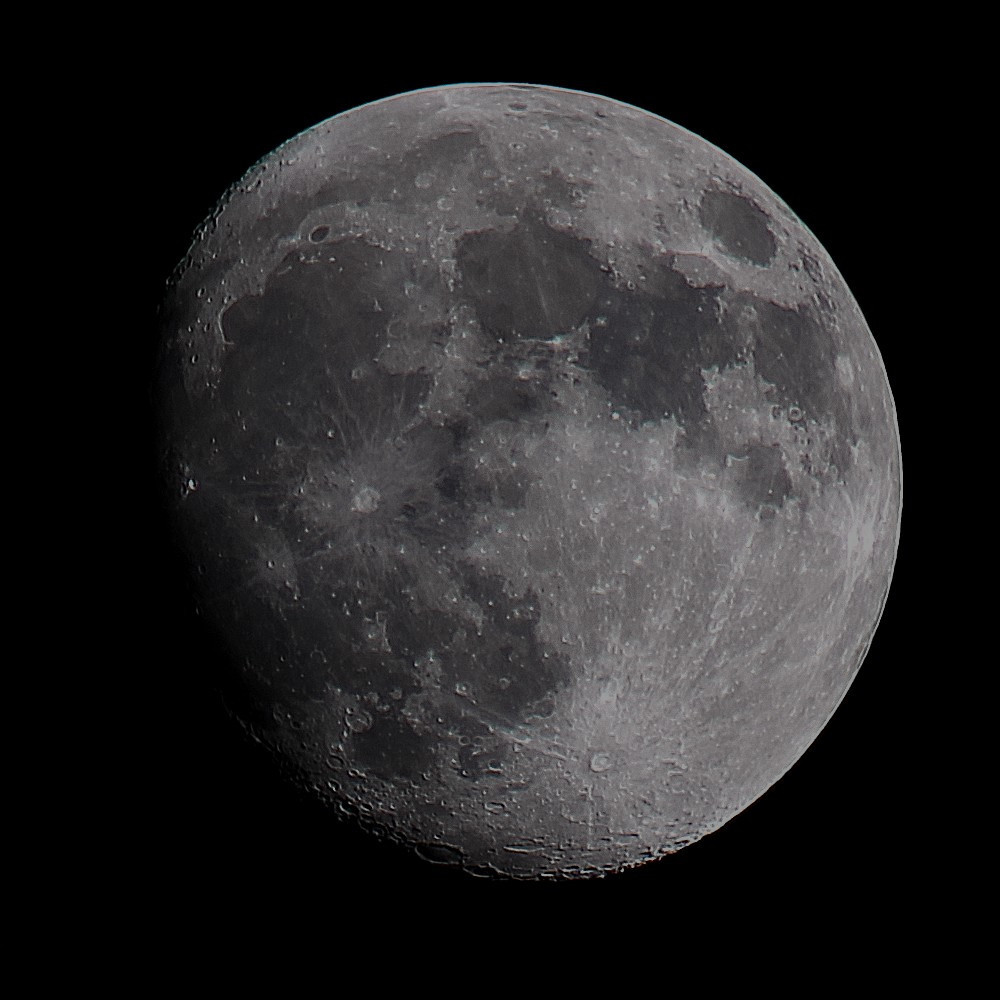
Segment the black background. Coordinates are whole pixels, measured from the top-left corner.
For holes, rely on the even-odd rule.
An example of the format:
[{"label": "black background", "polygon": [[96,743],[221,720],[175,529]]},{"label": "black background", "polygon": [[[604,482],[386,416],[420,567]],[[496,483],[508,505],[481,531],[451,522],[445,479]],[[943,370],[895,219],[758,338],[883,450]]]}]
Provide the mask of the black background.
[{"label": "black background", "polygon": [[[139,456],[148,513],[131,553],[138,597],[131,633],[137,641],[136,695],[144,706],[133,759],[115,775],[117,806],[132,819],[125,834],[136,891],[146,899],[181,900],[194,911],[213,912],[243,900],[321,906],[349,899],[380,907],[422,900],[453,901],[456,915],[483,902],[515,911],[542,901],[552,915],[605,904],[671,900],[671,906],[716,899],[749,921],[755,906],[776,899],[794,912],[892,905],[916,896],[937,867],[926,812],[924,699],[931,639],[919,639],[917,525],[926,524],[921,490],[907,477],[902,540],[888,604],[866,660],[836,715],[795,767],[763,797],[717,832],[672,857],[598,882],[545,884],[489,883],[380,845],[340,825],[278,780],[269,761],[241,738],[222,710],[211,681],[217,648],[193,610],[154,496],[152,451]],[[898,409],[906,471],[920,473],[917,407],[912,341],[925,322],[918,263],[930,253],[913,194],[926,180],[924,98],[916,78],[871,76],[862,57],[816,71],[805,54],[763,79],[751,59],[736,72],[672,67],[659,60],[643,73],[625,52],[617,72],[559,68],[551,59],[413,60],[438,72],[318,72],[315,62],[244,57],[239,72],[214,67],[193,84],[184,57],[143,67],[133,81],[144,116],[131,124],[136,174],[144,191],[143,224],[154,237],[135,268],[135,289],[143,303],[141,334],[130,342],[137,370],[149,374],[157,337],[155,309],[168,274],[187,248],[194,229],[229,184],[282,141],[325,118],[366,102],[420,87],[495,80],[549,84],[599,93],[658,113],[714,143],[753,171],[793,209],[827,249],[862,308],[882,353]]]}]

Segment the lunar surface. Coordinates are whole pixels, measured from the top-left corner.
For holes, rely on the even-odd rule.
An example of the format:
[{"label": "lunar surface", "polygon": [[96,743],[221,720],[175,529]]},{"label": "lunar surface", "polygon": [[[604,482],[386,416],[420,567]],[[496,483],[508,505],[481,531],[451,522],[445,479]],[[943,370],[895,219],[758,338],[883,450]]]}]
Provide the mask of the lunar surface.
[{"label": "lunar surface", "polygon": [[899,532],[902,470],[893,401],[875,340],[831,259],[787,206],[737,161],[685,130],[636,108],[590,94],[531,86],[469,85],[409,93],[347,112],[302,133],[257,164],[222,200],[173,276],[163,312],[162,460],[177,536],[188,554],[201,608],[229,649],[229,703],[248,733],[276,753],[291,779],[373,833],[477,873],[527,878],[600,875],[674,852],[717,829],[772,786],[814,740],[845,694],[868,648],[888,592]]}]

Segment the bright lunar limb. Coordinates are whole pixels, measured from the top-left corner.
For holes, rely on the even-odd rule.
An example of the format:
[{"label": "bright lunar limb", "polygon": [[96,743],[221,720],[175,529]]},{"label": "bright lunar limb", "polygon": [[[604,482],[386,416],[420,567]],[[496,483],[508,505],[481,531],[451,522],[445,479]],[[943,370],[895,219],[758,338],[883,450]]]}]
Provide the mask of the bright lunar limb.
[{"label": "bright lunar limb", "polygon": [[369,829],[412,846],[426,858],[517,877],[598,875],[673,852],[717,829],[771,786],[816,738],[849,687],[873,636],[889,587],[899,531],[902,468],[893,402],[877,347],[853,297],[819,242],[762,182],[717,148],[657,116],[593,94],[531,86],[468,85],[413,92],[352,110],[302,133],[257,164],[226,196],[176,273],[164,310],[162,453],[177,534],[189,557],[205,613],[225,640],[235,678],[231,701],[245,727],[278,755],[298,783]]}]

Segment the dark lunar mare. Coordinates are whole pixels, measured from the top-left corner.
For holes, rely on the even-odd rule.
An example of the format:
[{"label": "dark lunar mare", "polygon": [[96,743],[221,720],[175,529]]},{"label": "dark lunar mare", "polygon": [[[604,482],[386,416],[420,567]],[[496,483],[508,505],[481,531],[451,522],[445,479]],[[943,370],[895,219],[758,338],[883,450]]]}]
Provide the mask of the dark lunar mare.
[{"label": "dark lunar mare", "polygon": [[[533,631],[538,609],[505,593],[502,581],[457,558],[443,560],[469,599],[489,611],[479,630],[470,637],[460,619],[415,600],[430,551],[444,537],[459,552],[466,542],[469,504],[500,502],[514,507],[526,486],[513,473],[487,490],[467,474],[458,458],[462,442],[493,421],[544,413],[544,390],[519,383],[499,350],[461,422],[437,429],[420,420],[419,409],[430,387],[426,374],[388,375],[370,362],[386,344],[394,306],[382,283],[419,277],[406,261],[357,240],[326,242],[313,230],[313,246],[287,256],[259,295],[244,298],[225,311],[222,330],[232,346],[216,396],[187,419],[212,441],[209,454],[188,453],[202,471],[197,490],[185,498],[185,537],[206,540],[193,559],[200,568],[200,586],[225,634],[236,636],[248,686],[236,685],[239,710],[262,732],[286,725],[306,701],[322,700],[331,687],[364,700],[373,679],[398,696],[377,708],[377,727],[350,734],[356,760],[377,775],[417,779],[441,751],[417,722],[400,716],[404,697],[417,693],[424,681],[411,666],[428,647],[438,651],[443,666],[433,680],[454,695],[442,710],[458,747],[455,768],[471,780],[497,764],[506,751],[482,720],[512,725],[549,713],[558,688],[570,678],[559,652],[545,649]],[[381,487],[379,509],[333,525],[308,517],[287,484],[304,478],[317,458],[350,471],[366,454],[375,467],[365,470]],[[285,548],[259,566],[269,535],[279,535]],[[245,569],[252,564],[272,585],[263,591]],[[538,335],[548,329],[530,307],[524,309]],[[370,277],[389,263],[403,270],[394,276]],[[378,521],[362,542],[360,520]],[[315,266],[334,254],[337,269]],[[319,488],[341,489],[334,475]],[[369,305],[378,296],[385,304],[376,314]],[[385,462],[395,448],[401,460]],[[551,293],[563,292],[557,279]]]}]

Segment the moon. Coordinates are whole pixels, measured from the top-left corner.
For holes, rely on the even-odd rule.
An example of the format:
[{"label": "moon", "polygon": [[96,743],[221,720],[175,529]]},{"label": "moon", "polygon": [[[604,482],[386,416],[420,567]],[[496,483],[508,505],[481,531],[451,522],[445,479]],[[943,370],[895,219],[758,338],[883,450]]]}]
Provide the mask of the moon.
[{"label": "moon", "polygon": [[271,749],[292,781],[375,835],[405,843],[428,861],[458,864],[476,874],[530,878],[599,876],[673,853],[718,829],[776,782],[816,738],[849,688],[873,637],[891,581],[901,513],[901,458],[893,401],[878,349],[858,306],[826,251],[775,193],[724,152],[664,119],[605,97],[546,87],[474,84],[407,93],[341,114],[299,135],[260,162],[226,194],[175,273],[164,308],[161,402],[163,476],[203,610],[225,645],[231,707],[248,734]]}]

